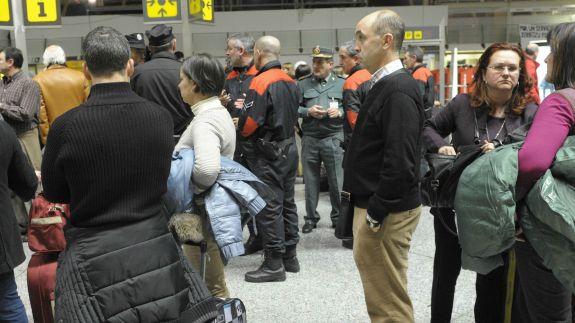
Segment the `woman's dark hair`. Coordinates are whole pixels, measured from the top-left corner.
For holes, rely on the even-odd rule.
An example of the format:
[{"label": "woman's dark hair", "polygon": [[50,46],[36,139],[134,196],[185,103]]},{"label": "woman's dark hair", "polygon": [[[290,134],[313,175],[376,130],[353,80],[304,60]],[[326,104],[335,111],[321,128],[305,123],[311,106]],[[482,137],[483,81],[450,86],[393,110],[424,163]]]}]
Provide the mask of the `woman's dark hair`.
[{"label": "woman's dark hair", "polygon": [[304,77],[309,76],[312,72],[312,70],[310,66],[306,64],[302,64],[298,66],[295,71],[295,79],[298,80],[299,80]]},{"label": "woman's dark hair", "polygon": [[525,64],[525,56],[520,47],[515,44],[507,43],[494,43],[486,49],[480,58],[476,66],[473,82],[474,89],[470,94],[470,102],[472,107],[477,108],[488,102],[487,87],[484,76],[486,72],[492,56],[495,52],[503,50],[509,50],[518,54],[520,58],[519,71],[519,77],[517,85],[512,94],[509,107],[514,114],[518,115],[522,115],[527,103],[534,100],[529,93],[532,86],[532,79],[528,76]]},{"label": "woman's dark hair", "polygon": [[195,82],[198,90],[201,94],[211,96],[219,96],[223,90],[225,79],[225,73],[224,68],[220,62],[208,54],[202,53],[190,57],[184,61],[181,69],[184,75],[189,79]]},{"label": "woman's dark hair", "polygon": [[553,67],[550,73],[551,80],[556,89],[575,88],[575,23],[563,23],[554,27],[547,35],[547,41],[550,47],[553,60]]}]

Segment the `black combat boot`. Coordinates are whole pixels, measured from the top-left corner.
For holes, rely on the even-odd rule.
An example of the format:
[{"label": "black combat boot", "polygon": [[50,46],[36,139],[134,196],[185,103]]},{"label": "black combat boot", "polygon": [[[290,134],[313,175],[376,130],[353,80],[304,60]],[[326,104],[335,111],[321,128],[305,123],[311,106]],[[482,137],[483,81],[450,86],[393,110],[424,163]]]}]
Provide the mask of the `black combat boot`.
[{"label": "black combat boot", "polygon": [[280,253],[276,253],[266,250],[265,249],[264,256],[264,260],[262,264],[258,270],[252,271],[245,274],[245,281],[250,282],[256,283],[271,282],[276,282],[285,281],[286,277],[286,274],[283,263],[282,254]]},{"label": "black combat boot", "polygon": [[292,245],[294,246],[286,246],[286,252],[283,256],[283,262],[285,269],[286,272],[296,273],[300,271],[300,267],[299,262],[296,255],[296,245]]}]

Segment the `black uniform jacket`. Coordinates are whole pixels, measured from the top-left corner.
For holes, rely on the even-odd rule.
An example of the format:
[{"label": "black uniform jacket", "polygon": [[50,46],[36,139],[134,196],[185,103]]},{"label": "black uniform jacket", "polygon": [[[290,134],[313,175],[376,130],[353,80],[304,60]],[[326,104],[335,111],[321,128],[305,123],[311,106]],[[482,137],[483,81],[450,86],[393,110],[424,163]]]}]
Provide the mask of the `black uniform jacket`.
[{"label": "black uniform jacket", "polygon": [[369,90],[369,86],[360,86],[363,84],[370,81],[371,75],[366,69],[362,69],[360,66],[356,66],[345,81],[343,88],[343,105],[345,117],[344,128],[344,136],[345,134],[344,142],[346,147],[349,142],[356,124],[359,113],[360,107]]},{"label": "black uniform jacket", "polygon": [[239,128],[242,136],[259,138],[265,136],[268,131],[272,133],[270,140],[274,141],[280,141],[294,137],[297,114],[299,106],[299,91],[295,82],[291,77],[281,70],[281,63],[278,61],[272,61],[262,67],[252,81],[247,96],[245,103],[244,111],[239,123]]},{"label": "black uniform jacket", "polygon": [[187,127],[193,116],[190,108],[182,99],[178,86],[180,79],[180,69],[182,64],[178,61],[173,53],[167,52],[161,52],[153,55],[151,60],[143,64],[137,66],[131,80],[132,89],[140,96],[159,105],[167,110],[171,114],[174,125],[174,135],[181,135]]},{"label": "black uniform jacket", "polygon": [[241,114],[241,109],[237,109],[234,104],[237,99],[241,98],[248,93],[251,82],[253,78],[258,72],[253,63],[248,66],[240,68],[235,68],[227,75],[224,87],[225,91],[229,94],[231,99],[229,103],[226,105],[226,109],[229,111],[232,118],[239,117]]}]

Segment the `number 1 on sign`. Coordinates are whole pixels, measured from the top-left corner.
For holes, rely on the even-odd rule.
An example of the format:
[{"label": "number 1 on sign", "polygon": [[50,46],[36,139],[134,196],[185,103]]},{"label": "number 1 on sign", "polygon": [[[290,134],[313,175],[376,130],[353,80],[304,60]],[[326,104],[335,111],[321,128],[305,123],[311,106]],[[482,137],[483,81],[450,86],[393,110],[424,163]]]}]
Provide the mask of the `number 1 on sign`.
[{"label": "number 1 on sign", "polygon": [[45,11],[45,6],[44,2],[38,2],[39,10],[39,17],[46,17],[47,15]]}]

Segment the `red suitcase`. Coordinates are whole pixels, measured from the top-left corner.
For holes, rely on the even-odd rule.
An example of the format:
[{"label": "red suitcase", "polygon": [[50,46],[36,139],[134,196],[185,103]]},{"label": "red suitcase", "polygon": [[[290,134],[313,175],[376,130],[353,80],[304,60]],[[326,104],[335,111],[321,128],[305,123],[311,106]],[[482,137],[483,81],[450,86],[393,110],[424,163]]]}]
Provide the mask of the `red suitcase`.
[{"label": "red suitcase", "polygon": [[34,322],[39,323],[54,323],[53,309],[54,301],[54,290],[56,282],[56,274],[58,253],[34,253],[29,263],[27,272],[28,290]]}]

